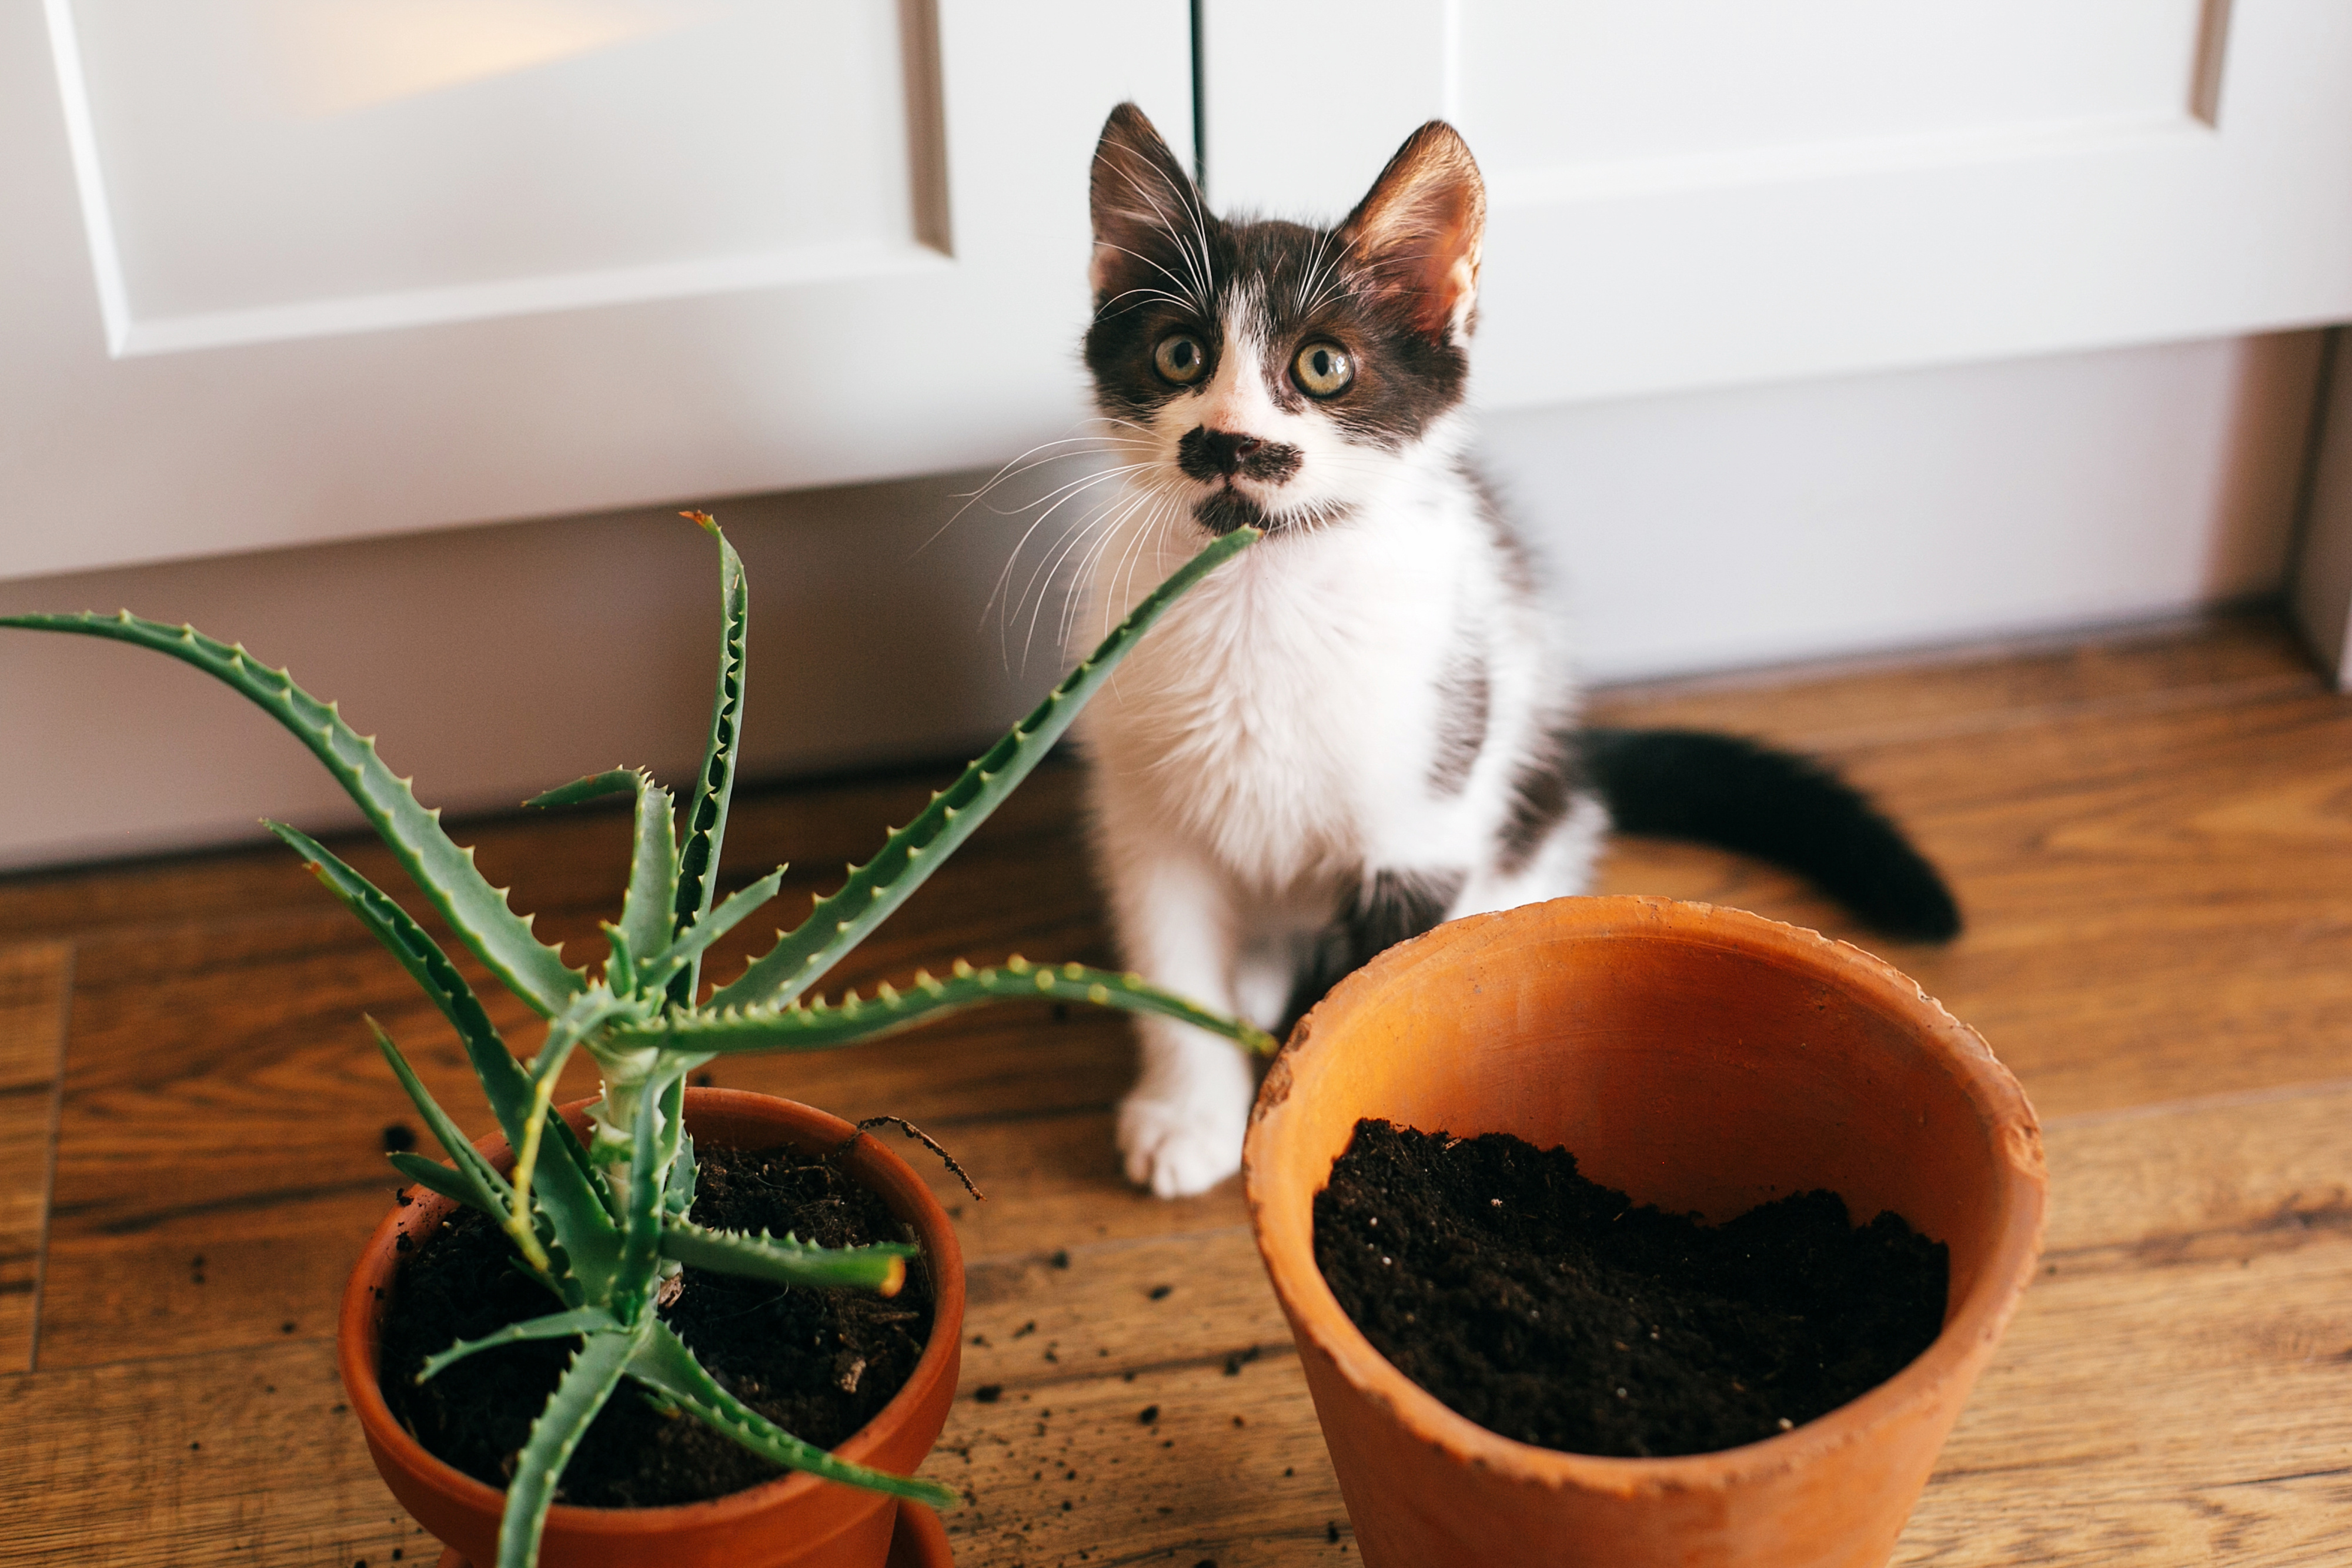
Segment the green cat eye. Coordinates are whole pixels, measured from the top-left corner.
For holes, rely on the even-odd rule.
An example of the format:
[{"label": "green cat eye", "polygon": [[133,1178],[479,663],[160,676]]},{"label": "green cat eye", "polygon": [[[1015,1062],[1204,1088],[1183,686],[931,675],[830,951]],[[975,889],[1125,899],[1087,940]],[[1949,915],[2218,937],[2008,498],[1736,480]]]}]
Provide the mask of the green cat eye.
[{"label": "green cat eye", "polygon": [[1301,389],[1316,398],[1329,398],[1346,390],[1354,378],[1355,371],[1351,356],[1339,345],[1327,341],[1314,341],[1301,348],[1294,362],[1294,378]]},{"label": "green cat eye", "polygon": [[1191,334],[1179,332],[1166,337],[1156,347],[1153,357],[1156,369],[1164,379],[1177,384],[1188,384],[1199,379],[1206,367],[1205,352],[1199,340]]}]

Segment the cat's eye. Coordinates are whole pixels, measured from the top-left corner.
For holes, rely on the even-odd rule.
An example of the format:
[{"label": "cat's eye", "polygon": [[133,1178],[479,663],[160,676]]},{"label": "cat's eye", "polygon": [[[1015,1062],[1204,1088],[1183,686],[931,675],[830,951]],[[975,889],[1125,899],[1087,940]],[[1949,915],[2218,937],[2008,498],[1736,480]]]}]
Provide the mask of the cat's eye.
[{"label": "cat's eye", "polygon": [[1206,357],[1201,341],[1192,334],[1180,332],[1165,337],[1157,346],[1153,354],[1155,368],[1165,380],[1177,384],[1188,384],[1199,379],[1206,367]]},{"label": "cat's eye", "polygon": [[1351,356],[1339,345],[1327,341],[1315,341],[1304,346],[1294,360],[1293,377],[1303,391],[1317,398],[1330,398],[1346,390],[1354,379],[1355,369]]}]

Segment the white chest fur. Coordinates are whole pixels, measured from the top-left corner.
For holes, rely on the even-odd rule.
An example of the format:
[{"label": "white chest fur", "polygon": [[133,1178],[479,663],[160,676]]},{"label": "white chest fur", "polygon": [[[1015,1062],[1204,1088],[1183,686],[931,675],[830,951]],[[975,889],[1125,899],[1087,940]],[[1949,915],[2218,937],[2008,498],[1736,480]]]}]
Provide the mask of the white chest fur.
[{"label": "white chest fur", "polygon": [[[1270,895],[1331,883],[1363,867],[1369,843],[1392,835],[1401,819],[1424,807],[1439,723],[1440,677],[1467,635],[1480,635],[1488,542],[1468,488],[1449,474],[1410,475],[1342,523],[1270,537],[1197,588],[1163,620],[1088,711],[1082,734],[1104,787],[1128,797],[1134,820],[1183,837],[1235,881]],[[1124,609],[1109,582],[1096,584],[1094,623]]]}]

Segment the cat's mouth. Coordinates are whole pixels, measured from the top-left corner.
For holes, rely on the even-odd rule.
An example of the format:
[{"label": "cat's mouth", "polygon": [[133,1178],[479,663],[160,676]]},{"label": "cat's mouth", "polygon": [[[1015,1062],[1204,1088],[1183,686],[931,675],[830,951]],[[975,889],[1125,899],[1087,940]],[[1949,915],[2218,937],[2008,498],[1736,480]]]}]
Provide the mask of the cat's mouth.
[{"label": "cat's mouth", "polygon": [[1221,537],[1246,525],[1270,531],[1270,520],[1265,510],[1259,503],[1242,492],[1229,481],[1195,504],[1192,509],[1195,519],[1213,536]]}]

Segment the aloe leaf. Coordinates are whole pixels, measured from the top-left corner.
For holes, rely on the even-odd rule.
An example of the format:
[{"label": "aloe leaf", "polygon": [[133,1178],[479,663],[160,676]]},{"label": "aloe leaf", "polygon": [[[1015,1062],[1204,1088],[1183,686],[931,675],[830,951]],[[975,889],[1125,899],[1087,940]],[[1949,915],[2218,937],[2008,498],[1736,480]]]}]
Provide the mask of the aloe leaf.
[{"label": "aloe leaf", "polygon": [[509,1324],[477,1340],[457,1342],[449,1349],[427,1358],[415,1378],[420,1385],[456,1363],[480,1351],[520,1342],[575,1336],[593,1333],[621,1331],[625,1326],[607,1311],[593,1307],[575,1309]]},{"label": "aloe leaf", "polygon": [[[679,1143],[664,1191],[665,1218],[682,1220],[689,1214],[694,1201],[698,1173],[692,1137],[681,1131]],[[684,1079],[677,1079],[681,1090],[681,1106]]]},{"label": "aloe leaf", "polygon": [[522,802],[524,809],[547,809],[588,802],[641,789],[648,779],[643,769],[615,768],[591,775],[543,792]]},{"label": "aloe leaf", "polygon": [[497,1568],[534,1568],[540,1538],[557,1482],[575,1447],[627,1369],[638,1349],[638,1335],[628,1333],[592,1332],[568,1366],[518,1457],[500,1524]]},{"label": "aloe leaf", "polygon": [[897,1476],[844,1461],[796,1437],[730,1396],[711,1378],[681,1339],[665,1324],[656,1320],[627,1365],[628,1375],[695,1415],[751,1451],[779,1464],[838,1481],[917,1500],[935,1508],[951,1508],[962,1500],[952,1489],[929,1481]]},{"label": "aloe leaf", "polygon": [[666,950],[659,950],[644,966],[648,973],[656,973],[673,963],[695,963],[709,946],[744,919],[774,898],[788,868],[781,866],[768,875],[737,892],[681,935]]},{"label": "aloe leaf", "polygon": [[[401,962],[457,1029],[478,1079],[512,1148],[522,1150],[530,1138],[538,1095],[530,1073],[513,1058],[463,977],[432,939],[404,910],[324,846],[291,827],[270,821],[269,830],[305,858],[313,873]],[[565,1156],[535,1172],[534,1200],[564,1250],[593,1264],[618,1254],[611,1212],[599,1190],[585,1151],[561,1118],[541,1115],[540,1125],[553,1121],[551,1138]],[[475,1161],[505,1207],[495,1209],[535,1272],[545,1274],[547,1263],[523,1238],[529,1229],[513,1212],[510,1185],[474,1151],[451,1123],[447,1135],[436,1124],[433,1132],[461,1165]],[[379,1028],[379,1040],[413,1101],[425,1092]],[[421,1100],[418,1108],[431,1124],[439,1108],[428,1113]]]},{"label": "aloe leaf", "polygon": [[885,1296],[895,1295],[904,1283],[907,1259],[919,1255],[919,1248],[906,1243],[882,1243],[845,1249],[823,1248],[787,1238],[712,1229],[676,1219],[661,1227],[660,1253],[679,1262],[719,1272],[782,1284],[865,1289]]},{"label": "aloe leaf", "polygon": [[304,858],[310,870],[401,963],[457,1030],[492,1110],[511,1145],[519,1145],[532,1094],[527,1074],[513,1058],[467,982],[434,940],[401,906],[318,841],[287,824],[265,821],[269,831]]},{"label": "aloe leaf", "polygon": [[473,952],[519,996],[543,1015],[551,1015],[585,983],[582,975],[563,966],[559,952],[532,936],[530,918],[517,915],[475,868],[473,850],[457,846],[438,825],[439,811],[423,809],[405,780],[394,776],[378,757],[373,737],[361,737],[341,720],[334,705],[320,701],[298,686],[284,670],[271,670],[248,657],[241,648],[224,644],[188,627],[171,628],[121,612],[115,616],[33,614],[0,617],[0,625],[92,635],[126,642],[178,658],[231,686],[274,717],[315,754],[347,791],[425,895]]},{"label": "aloe leaf", "polygon": [[[715,538],[719,550],[722,607],[721,641],[709,742],[701,772],[690,795],[687,834],[679,851],[673,929],[682,934],[695,926],[710,908],[736,770],[746,671],[748,595],[741,560],[713,518],[701,512],[686,513]],[[690,1005],[698,988],[699,958],[696,956],[669,982],[671,1001]]]},{"label": "aloe leaf", "polygon": [[503,1220],[507,1212],[502,1200],[486,1190],[468,1175],[415,1153],[403,1151],[387,1155],[388,1161],[408,1180],[457,1202]]},{"label": "aloe leaf", "polygon": [[866,866],[853,867],[843,889],[819,903],[807,920],[709,999],[713,1007],[785,1003],[804,992],[896,908],[983,821],[1038,763],[1148,628],[1189,588],[1260,537],[1258,530],[1244,527],[1214,541],[1163,582],[1028,716],[904,828],[893,832]]},{"label": "aloe leaf", "polygon": [[[663,1185],[672,1160],[678,1131],[677,1117],[670,1111],[669,1083],[647,1084],[640,1091],[632,1127],[632,1149],[624,1221],[622,1251],[617,1278],[625,1290],[650,1289],[656,1277],[661,1236]],[[633,1316],[642,1300],[618,1302],[624,1312]]]},{"label": "aloe leaf", "polygon": [[962,1009],[992,1002],[1045,998],[1168,1017],[1223,1036],[1259,1054],[1271,1054],[1278,1042],[1246,1022],[1219,1015],[1130,974],[1118,974],[1078,965],[1035,966],[1015,956],[1001,967],[974,968],[959,963],[957,974],[944,980],[919,974],[913,989],[904,993],[885,985],[870,998],[851,994],[836,1006],[801,1004],[671,1012],[646,1023],[615,1026],[608,1036],[617,1047],[651,1046],[707,1055],[764,1049],[818,1051],[850,1045]]},{"label": "aloe leaf", "polygon": [[671,794],[641,775],[635,808],[632,862],[620,928],[638,972],[630,977],[633,989],[646,969],[654,966],[671,940],[675,924],[671,904],[678,859]]},{"label": "aloe leaf", "polygon": [[509,1184],[474,1147],[430,1094],[387,1032],[371,1017],[367,1020],[380,1049],[404,1091],[454,1164],[484,1199],[474,1206],[501,1212],[492,1202],[509,1197]]}]

